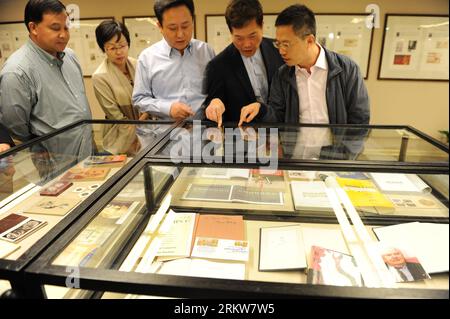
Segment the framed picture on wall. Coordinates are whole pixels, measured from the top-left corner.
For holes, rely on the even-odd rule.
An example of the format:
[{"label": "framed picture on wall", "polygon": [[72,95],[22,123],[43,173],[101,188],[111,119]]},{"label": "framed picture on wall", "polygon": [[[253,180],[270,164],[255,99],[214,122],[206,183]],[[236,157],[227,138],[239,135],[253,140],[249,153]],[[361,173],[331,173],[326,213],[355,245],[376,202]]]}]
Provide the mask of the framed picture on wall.
[{"label": "framed picture on wall", "polygon": [[[137,59],[140,53],[145,49],[155,43],[159,41],[163,38],[157,24],[157,20],[156,16],[125,16],[122,18],[124,25],[128,28],[130,35],[130,40],[131,44],[129,54],[132,57]],[[194,19],[194,39],[196,36],[196,31],[195,16]]]},{"label": "framed picture on wall", "polygon": [[[366,27],[365,20],[368,13],[354,14],[324,14],[316,14],[317,30],[316,36],[319,43],[330,50],[343,54],[351,58],[358,64],[365,79],[368,77],[370,57],[373,37],[373,30]],[[224,15],[205,15],[206,36],[206,40],[213,48],[217,54],[222,51],[225,47],[231,43],[231,36],[227,26]],[[278,13],[264,14],[264,24],[263,28],[264,36],[270,38],[276,38],[276,32],[275,23]]]},{"label": "framed picture on wall", "polygon": [[0,22],[0,69],[13,52],[20,48],[24,44],[25,44],[28,38],[28,31],[23,21],[17,21],[13,22]]},{"label": "framed picture on wall", "polygon": [[410,80],[433,81],[449,81],[449,16],[439,15],[417,15],[395,14],[386,14],[381,55],[381,60],[378,75],[378,79],[383,80]]},{"label": "framed picture on wall", "polygon": [[123,21],[124,25],[128,28],[130,35],[130,40],[131,44],[130,46],[129,55],[134,58],[137,58],[140,53],[146,48],[162,39],[162,36],[157,25],[157,20],[156,16],[124,16]]},{"label": "framed picture on wall", "polygon": [[71,48],[75,53],[81,65],[84,77],[90,77],[101,63],[105,56],[104,54],[98,46],[96,41],[95,30],[100,23],[105,20],[113,20],[113,17],[101,17],[97,18],[81,18],[79,24],[79,28],[70,28],[70,39],[67,47]]},{"label": "framed picture on wall", "polygon": [[355,14],[350,14],[320,13],[316,15],[316,39],[322,46],[330,50],[349,57],[357,63],[365,80],[368,78],[370,60],[373,37],[373,28],[367,28],[366,23],[367,13]]}]

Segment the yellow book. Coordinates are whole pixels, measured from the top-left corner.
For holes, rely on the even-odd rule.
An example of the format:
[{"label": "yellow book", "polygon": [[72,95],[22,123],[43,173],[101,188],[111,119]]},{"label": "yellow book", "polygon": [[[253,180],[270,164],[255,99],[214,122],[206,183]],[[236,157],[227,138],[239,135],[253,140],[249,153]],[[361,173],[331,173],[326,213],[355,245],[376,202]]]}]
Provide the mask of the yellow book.
[{"label": "yellow book", "polygon": [[392,202],[383,194],[378,190],[374,183],[370,180],[364,180],[344,178],[340,178],[336,178],[338,183],[346,192],[350,199],[352,203],[355,207],[377,207],[394,208]]}]

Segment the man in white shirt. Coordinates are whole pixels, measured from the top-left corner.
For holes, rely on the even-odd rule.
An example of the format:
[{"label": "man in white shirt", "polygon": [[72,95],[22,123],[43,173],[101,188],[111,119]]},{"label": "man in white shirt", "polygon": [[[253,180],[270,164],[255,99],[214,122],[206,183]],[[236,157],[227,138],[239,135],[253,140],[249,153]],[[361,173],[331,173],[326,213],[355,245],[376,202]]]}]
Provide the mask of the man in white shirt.
[{"label": "man in white shirt", "polygon": [[289,7],[281,12],[276,21],[276,45],[286,65],[282,66],[272,80],[271,93],[269,99],[270,107],[264,115],[264,120],[291,123],[334,124],[368,124],[370,119],[370,113],[368,93],[359,69],[356,63],[347,57],[328,50],[320,45],[316,40],[316,25],[314,13],[304,5],[297,4]]},{"label": "man in white shirt", "polygon": [[204,42],[192,39],[193,31],[194,4],[192,0],[155,0],[154,10],[158,20],[158,26],[164,38],[143,51],[139,56],[135,78],[135,82],[132,100],[142,113],[146,112],[162,120],[181,120],[192,116],[199,110],[207,95],[202,94],[204,74],[207,64],[214,56],[214,51]]}]

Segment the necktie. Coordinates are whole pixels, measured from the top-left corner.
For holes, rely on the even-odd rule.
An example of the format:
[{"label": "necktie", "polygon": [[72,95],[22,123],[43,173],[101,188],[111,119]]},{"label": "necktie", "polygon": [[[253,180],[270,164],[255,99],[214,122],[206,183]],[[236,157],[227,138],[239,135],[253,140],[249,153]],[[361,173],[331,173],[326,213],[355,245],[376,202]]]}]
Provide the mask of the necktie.
[{"label": "necktie", "polygon": [[407,277],[402,271],[398,269],[399,270],[397,270],[403,282],[404,280],[404,282],[408,281]]}]

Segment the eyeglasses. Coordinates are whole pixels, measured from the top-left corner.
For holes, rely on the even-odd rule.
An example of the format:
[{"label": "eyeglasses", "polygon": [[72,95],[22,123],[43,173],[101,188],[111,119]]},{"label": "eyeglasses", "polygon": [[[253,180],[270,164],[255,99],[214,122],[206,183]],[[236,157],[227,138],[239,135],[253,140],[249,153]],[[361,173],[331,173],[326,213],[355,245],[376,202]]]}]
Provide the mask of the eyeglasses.
[{"label": "eyeglasses", "polygon": [[128,47],[128,43],[123,43],[125,44],[120,44],[116,46],[112,46],[106,47],[105,45],[105,50],[112,52],[116,52],[123,49]]},{"label": "eyeglasses", "polygon": [[[288,41],[279,42],[281,41],[274,41],[273,44],[275,48],[280,49],[289,50],[289,49],[296,44]],[[307,36],[312,34],[310,33],[306,33],[300,38],[303,39]]]},{"label": "eyeglasses", "polygon": [[278,49],[280,49],[289,50],[290,46],[291,48],[293,44],[290,42],[282,42],[276,41],[274,42],[273,43],[274,47]]}]

